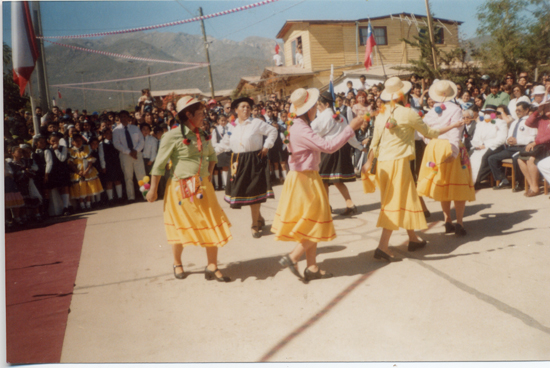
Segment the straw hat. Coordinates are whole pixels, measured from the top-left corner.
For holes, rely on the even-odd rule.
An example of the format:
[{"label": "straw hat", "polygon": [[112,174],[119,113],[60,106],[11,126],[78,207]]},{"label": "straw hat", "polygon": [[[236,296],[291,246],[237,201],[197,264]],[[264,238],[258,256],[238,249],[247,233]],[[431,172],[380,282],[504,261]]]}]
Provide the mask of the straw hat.
[{"label": "straw hat", "polygon": [[184,96],[177,101],[176,110],[178,114],[185,109],[190,106],[202,102],[191,96]]},{"label": "straw hat", "polygon": [[306,89],[300,88],[291,93],[290,99],[292,104],[290,110],[291,113],[295,113],[298,117],[306,113],[316,104],[320,94],[318,89],[314,88]]},{"label": "straw hat", "polygon": [[392,77],[387,79],[384,85],[384,90],[380,93],[380,98],[385,101],[395,100],[399,97],[400,91],[404,95],[410,91],[412,87],[412,83],[407,81],[403,81],[398,77]]},{"label": "straw hat", "polygon": [[441,103],[445,103],[443,102],[449,101],[456,97],[457,93],[457,88],[456,84],[451,81],[445,80],[440,80],[433,83],[429,90],[429,97],[436,102]]}]

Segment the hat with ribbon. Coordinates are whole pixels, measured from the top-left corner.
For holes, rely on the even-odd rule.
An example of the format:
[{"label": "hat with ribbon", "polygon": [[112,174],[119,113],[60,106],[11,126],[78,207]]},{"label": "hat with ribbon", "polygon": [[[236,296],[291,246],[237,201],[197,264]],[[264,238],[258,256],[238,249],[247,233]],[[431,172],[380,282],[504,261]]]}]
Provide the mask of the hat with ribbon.
[{"label": "hat with ribbon", "polygon": [[412,83],[407,81],[403,81],[398,77],[392,77],[387,79],[384,85],[384,90],[381,92],[380,97],[383,101],[388,101],[395,100],[399,98],[401,94],[403,95],[408,93],[412,87]]},{"label": "hat with ribbon", "polygon": [[429,90],[429,97],[436,102],[443,103],[451,100],[456,97],[457,93],[457,88],[456,84],[451,81],[447,80],[438,80],[432,84]]},{"label": "hat with ribbon", "polygon": [[176,108],[177,113],[179,113],[190,106],[198,103],[202,103],[202,102],[195,98],[191,96],[184,96],[177,101]]},{"label": "hat with ribbon", "polygon": [[317,103],[320,93],[317,88],[303,89],[305,88],[298,88],[291,94],[290,99],[291,103],[290,112],[300,116],[308,112]]}]

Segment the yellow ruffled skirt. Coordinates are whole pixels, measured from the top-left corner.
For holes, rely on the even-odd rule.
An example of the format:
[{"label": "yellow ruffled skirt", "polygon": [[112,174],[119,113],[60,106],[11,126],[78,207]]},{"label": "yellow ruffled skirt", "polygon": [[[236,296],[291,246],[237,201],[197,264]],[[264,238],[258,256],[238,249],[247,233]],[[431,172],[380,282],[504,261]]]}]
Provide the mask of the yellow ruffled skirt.
[{"label": "yellow ruffled skirt", "polygon": [[410,168],[409,157],[396,160],[379,162],[377,164],[377,184],[379,185],[381,193],[381,208],[377,226],[390,230],[398,230],[400,227],[408,230],[418,230],[427,228],[427,224],[416,189]]},{"label": "yellow ruffled skirt", "polygon": [[441,163],[452,155],[451,145],[448,140],[432,139],[425,150],[421,168],[419,173],[418,184],[418,194],[421,196],[430,197],[437,201],[475,201],[475,191],[468,154],[461,143],[459,155],[450,163]]},{"label": "yellow ruffled skirt", "polygon": [[92,168],[85,177],[84,180],[80,180],[80,177],[75,173],[71,173],[71,180],[70,195],[71,199],[83,199],[87,197],[102,193],[104,191],[96,169]]},{"label": "yellow ruffled skirt", "polygon": [[300,172],[294,171],[290,171],[285,180],[281,196],[272,226],[272,230],[275,234],[275,240],[300,242],[304,240],[309,240],[313,242],[330,241],[336,237],[327,194],[320,176],[317,171],[306,171]]},{"label": "yellow ruffled skirt", "polygon": [[192,203],[189,198],[182,199],[179,183],[169,179],[166,186],[164,202],[164,221],[168,242],[169,244],[196,245],[203,247],[221,247],[233,238],[229,229],[231,225],[217,200],[214,189],[210,181],[204,179],[202,182],[203,198],[201,199],[194,197]]}]

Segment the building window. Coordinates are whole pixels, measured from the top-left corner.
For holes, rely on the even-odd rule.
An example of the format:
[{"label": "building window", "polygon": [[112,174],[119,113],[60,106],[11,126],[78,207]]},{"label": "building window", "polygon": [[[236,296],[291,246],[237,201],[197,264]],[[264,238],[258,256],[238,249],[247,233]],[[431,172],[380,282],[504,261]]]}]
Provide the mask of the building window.
[{"label": "building window", "polygon": [[302,39],[300,35],[298,38],[292,41],[291,42],[292,61],[292,65],[296,65],[297,63],[296,56],[298,47],[303,53],[302,43]]},{"label": "building window", "polygon": [[[444,28],[435,26],[434,33],[434,40],[435,44],[440,45],[444,44]],[[427,28],[424,28],[420,29],[420,36],[422,37],[426,37],[428,38],[429,36]]]},{"label": "building window", "polygon": [[[372,27],[373,29],[376,44],[379,45],[386,45],[388,44],[387,39],[387,28],[384,26],[380,27]],[[360,37],[360,45],[365,47],[367,40],[368,27],[359,27]]]}]

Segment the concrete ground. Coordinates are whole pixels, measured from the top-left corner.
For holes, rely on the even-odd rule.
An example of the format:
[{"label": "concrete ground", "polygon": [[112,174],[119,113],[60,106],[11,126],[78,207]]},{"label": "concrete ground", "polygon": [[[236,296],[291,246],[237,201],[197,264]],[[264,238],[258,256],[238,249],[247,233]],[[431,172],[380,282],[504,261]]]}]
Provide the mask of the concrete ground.
[{"label": "concrete ground", "polygon": [[[364,195],[360,181],[347,185],[360,213],[352,218],[334,217],[338,237],[330,242],[320,243],[318,261],[321,267],[334,273],[335,278],[302,284],[289,270],[279,268],[278,259],[294,247],[293,243],[275,241],[273,234],[254,240],[250,233],[250,210],[231,210],[222,199],[222,192],[216,193],[232,224],[233,240],[219,251],[219,266],[223,273],[237,281],[227,284],[204,280],[205,250],[189,246],[183,252],[183,264],[189,275],[184,281],[173,278],[171,250],[166,241],[162,218],[162,202],[142,203],[102,210],[89,215],[62,353],[61,362],[248,362],[359,361],[461,361],[550,360],[550,201],[548,196],[526,198],[520,193],[484,189],[477,193],[477,201],[467,204],[465,222],[468,235],[462,239],[443,234],[443,217],[439,203],[428,200],[430,228],[420,235],[429,242],[425,249],[411,253],[407,252],[405,230],[395,231],[390,242],[395,252],[404,261],[390,264],[372,259],[381,231],[376,225],[380,207],[379,192]],[[278,201],[270,199],[261,209],[269,229]],[[339,193],[331,187],[331,203],[336,212],[342,212],[345,205]],[[276,198],[280,197],[282,186],[275,186]],[[303,270],[304,260],[298,266]]]}]

